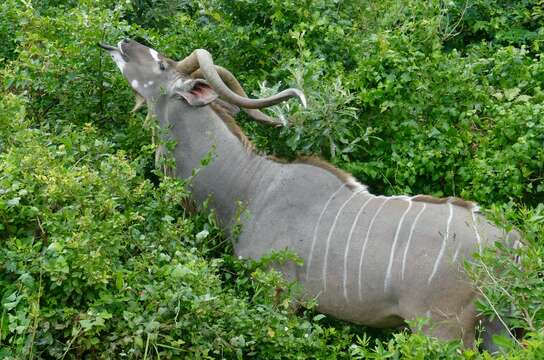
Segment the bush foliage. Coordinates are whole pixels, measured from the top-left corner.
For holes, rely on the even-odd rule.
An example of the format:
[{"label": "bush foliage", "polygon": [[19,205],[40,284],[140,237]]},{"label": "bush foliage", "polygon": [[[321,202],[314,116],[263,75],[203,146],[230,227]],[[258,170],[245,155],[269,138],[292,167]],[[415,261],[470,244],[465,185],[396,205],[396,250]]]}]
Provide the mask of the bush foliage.
[{"label": "bush foliage", "polygon": [[542,0],[451,1],[255,0],[134,0],[120,3],[109,0],[58,1],[6,0],[0,6],[0,358],[326,358],[489,359],[489,354],[401,330],[376,334],[367,329],[329,319],[313,311],[311,305],[297,306],[295,284],[288,284],[267,265],[291,255],[280,252],[258,262],[233,258],[229,241],[206,213],[188,215],[180,204],[188,197],[184,182],[163,177],[153,170],[153,150],[148,129],[142,126],[145,114],[131,114],[132,94],[118,70],[96,45],[99,41],[114,43],[126,36],[142,39],[176,60],[199,48],[208,48],[218,63],[230,69],[254,96],[288,86],[302,87],[310,101],[309,110],[290,103],[269,110],[289,117],[287,127],[274,130],[242,118],[242,125],[259,149],[288,158],[303,154],[317,154],[355,175],[376,193],[454,195],[480,202],[496,222],[509,228],[513,223],[523,233],[526,245],[517,252],[489,250],[469,269],[484,296],[478,305],[483,315],[500,316],[523,334],[518,344],[500,341],[503,358],[538,359],[544,348],[544,260],[544,115],[544,61],[541,56],[544,27]]}]

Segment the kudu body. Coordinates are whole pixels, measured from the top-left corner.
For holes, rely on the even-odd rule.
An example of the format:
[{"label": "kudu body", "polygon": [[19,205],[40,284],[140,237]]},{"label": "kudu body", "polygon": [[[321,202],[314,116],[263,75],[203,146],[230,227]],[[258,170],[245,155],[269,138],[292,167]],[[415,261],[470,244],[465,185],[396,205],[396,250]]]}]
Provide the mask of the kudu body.
[{"label": "kudu body", "polygon": [[[518,237],[516,233],[506,234],[488,222],[471,203],[452,198],[439,199],[423,196],[410,197],[402,196],[389,197],[372,195],[351,177],[327,164],[311,162],[280,163],[250,150],[241,133],[215,101],[218,95],[227,101],[243,108],[258,108],[270,105],[294,96],[305,102],[301,91],[288,89],[268,99],[248,99],[237,82],[227,70],[214,66],[207,51],[199,50],[181,62],[175,62],[142,45],[130,40],[124,40],[115,47],[102,45],[112,56],[134,90],[147,101],[149,109],[158,120],[167,140],[174,140],[175,177],[190,178],[195,168],[201,169],[191,181],[192,195],[198,205],[210,197],[219,222],[228,230],[236,223],[240,203],[250,216],[241,216],[242,229],[234,248],[237,255],[257,258],[274,249],[292,249],[304,260],[304,266],[286,265],[281,269],[287,277],[302,284],[306,297],[317,297],[319,311],[341,319],[376,327],[399,326],[406,320],[424,317],[431,318],[432,334],[443,339],[462,339],[468,346],[473,342],[478,315],[474,305],[476,294],[462,267],[462,262],[483,247],[495,241],[514,242]],[[256,109],[249,115],[261,121],[274,122]],[[200,161],[211,153],[214,157],[211,163],[202,168]],[[204,77],[207,81],[192,78],[191,74]]]}]

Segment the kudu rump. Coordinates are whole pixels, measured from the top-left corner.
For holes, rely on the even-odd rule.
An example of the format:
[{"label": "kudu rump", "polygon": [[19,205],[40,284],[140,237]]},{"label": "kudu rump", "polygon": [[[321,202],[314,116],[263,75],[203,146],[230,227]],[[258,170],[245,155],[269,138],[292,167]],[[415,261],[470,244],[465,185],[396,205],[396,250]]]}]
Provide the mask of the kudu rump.
[{"label": "kudu rump", "polygon": [[[265,99],[249,99],[235,78],[228,70],[214,65],[210,53],[198,49],[182,61],[176,62],[133,40],[125,39],[116,46],[100,45],[109,53],[138,96],[147,102],[149,112],[158,119],[163,141],[173,140],[176,144],[173,153],[176,165],[173,172],[176,177],[187,178],[193,175],[193,169],[201,167],[201,160],[212,152],[214,160],[198,172],[191,182],[192,196],[198,205],[210,197],[219,222],[228,232],[236,222],[240,202],[250,215],[242,218],[242,229],[235,247],[235,254],[256,259],[274,249],[293,249],[304,261],[304,266],[286,265],[281,269],[287,277],[302,283],[305,296],[317,298],[319,311],[341,319],[376,327],[400,326],[406,320],[424,317],[431,318],[431,334],[443,339],[462,339],[467,346],[473,343],[478,318],[474,303],[477,294],[463,270],[462,262],[483,247],[498,240],[512,246],[519,241],[517,233],[506,234],[486,220],[472,203],[455,198],[439,199],[427,196],[375,196],[348,174],[323,161],[303,159],[292,163],[282,163],[256,153],[228,113],[238,106],[260,122],[275,123],[273,119],[256,109],[270,106],[294,97],[306,105],[303,93],[295,89],[288,89]],[[158,152],[165,152],[160,145]]]}]

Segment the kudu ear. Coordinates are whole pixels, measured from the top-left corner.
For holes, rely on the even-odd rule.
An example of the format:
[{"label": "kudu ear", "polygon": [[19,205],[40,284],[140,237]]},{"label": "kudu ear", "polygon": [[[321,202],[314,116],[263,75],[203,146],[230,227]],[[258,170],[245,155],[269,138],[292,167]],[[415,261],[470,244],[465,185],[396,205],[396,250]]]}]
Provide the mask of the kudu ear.
[{"label": "kudu ear", "polygon": [[175,93],[186,100],[189,105],[197,107],[205,106],[218,98],[217,94],[210,86],[205,80],[199,79],[192,79],[185,82],[183,88],[175,91]]}]

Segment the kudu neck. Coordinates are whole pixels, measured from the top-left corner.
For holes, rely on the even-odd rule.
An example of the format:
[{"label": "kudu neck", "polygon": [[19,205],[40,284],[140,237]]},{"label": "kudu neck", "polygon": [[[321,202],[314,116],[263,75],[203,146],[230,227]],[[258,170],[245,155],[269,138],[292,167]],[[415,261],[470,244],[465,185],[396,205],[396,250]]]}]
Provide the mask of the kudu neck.
[{"label": "kudu neck", "polygon": [[192,197],[200,208],[208,198],[210,207],[216,214],[218,220],[226,229],[230,229],[232,225],[236,224],[238,216],[244,211],[244,206],[255,194],[257,185],[264,175],[263,169],[268,161],[245,147],[216,112],[210,106],[196,107],[189,106],[178,99],[169,98],[165,96],[156,103],[154,110],[160,124],[162,143],[169,142],[176,147],[168,154],[173,155],[175,162],[175,176],[180,178],[191,179],[190,186]]}]

